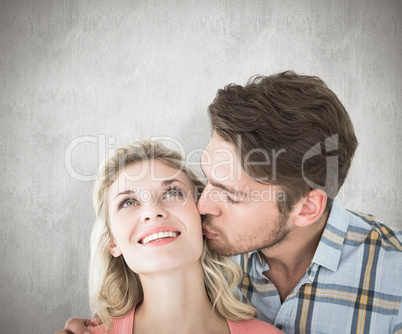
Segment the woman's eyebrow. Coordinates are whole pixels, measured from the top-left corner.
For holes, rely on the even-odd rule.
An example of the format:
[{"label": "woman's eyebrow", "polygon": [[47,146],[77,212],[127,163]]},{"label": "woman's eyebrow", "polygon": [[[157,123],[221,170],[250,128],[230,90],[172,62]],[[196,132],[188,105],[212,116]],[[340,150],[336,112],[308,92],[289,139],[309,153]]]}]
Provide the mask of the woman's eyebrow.
[{"label": "woman's eyebrow", "polygon": [[[186,186],[188,186],[186,183],[178,179],[174,178],[174,179],[165,180],[161,182],[161,185],[164,187],[168,186],[173,183],[175,182],[179,182]],[[116,198],[119,196],[123,195],[132,194],[136,194],[136,193],[133,189],[129,189],[127,190],[126,190],[117,194],[115,197]]]},{"label": "woman's eyebrow", "polygon": [[129,189],[123,192],[118,193],[115,197],[116,198],[121,195],[131,194],[135,194],[135,191],[131,189]]},{"label": "woman's eyebrow", "polygon": [[175,179],[166,180],[162,181],[162,186],[167,186],[177,181],[178,182],[179,182],[187,186],[188,185],[184,182],[180,180],[175,178]]}]

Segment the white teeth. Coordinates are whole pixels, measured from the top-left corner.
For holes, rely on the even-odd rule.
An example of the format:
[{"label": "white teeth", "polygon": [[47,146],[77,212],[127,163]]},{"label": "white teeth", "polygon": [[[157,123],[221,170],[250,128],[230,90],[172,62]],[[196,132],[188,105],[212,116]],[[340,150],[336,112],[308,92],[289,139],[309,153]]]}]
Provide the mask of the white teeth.
[{"label": "white teeth", "polygon": [[146,244],[152,241],[159,239],[172,237],[176,237],[180,234],[177,232],[165,231],[167,232],[162,232],[154,233],[145,237],[142,241],[139,241],[143,244]]}]

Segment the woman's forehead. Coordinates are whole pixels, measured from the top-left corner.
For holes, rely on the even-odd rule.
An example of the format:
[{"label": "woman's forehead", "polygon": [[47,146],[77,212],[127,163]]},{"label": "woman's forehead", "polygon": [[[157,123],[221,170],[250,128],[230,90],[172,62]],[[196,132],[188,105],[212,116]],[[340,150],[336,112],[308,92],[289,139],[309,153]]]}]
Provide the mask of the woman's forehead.
[{"label": "woman's forehead", "polygon": [[184,171],[167,165],[167,164],[162,161],[155,159],[132,163],[126,166],[119,171],[117,179],[114,182],[111,187],[112,192],[116,187],[120,189],[128,186],[137,185],[150,186],[148,187],[163,186],[174,181],[178,181],[192,188],[192,182]]}]

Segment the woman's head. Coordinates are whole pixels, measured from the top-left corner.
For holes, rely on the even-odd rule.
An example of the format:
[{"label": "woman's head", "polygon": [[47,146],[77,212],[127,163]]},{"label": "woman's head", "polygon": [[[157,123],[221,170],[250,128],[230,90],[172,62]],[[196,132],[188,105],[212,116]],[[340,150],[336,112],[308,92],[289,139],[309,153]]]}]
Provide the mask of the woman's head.
[{"label": "woman's head", "polygon": [[[125,190],[134,190],[140,186],[144,188],[142,192],[138,192],[136,201],[147,195],[157,196],[158,201],[164,197],[146,188],[145,183],[141,186],[140,182],[151,182],[152,174],[158,166],[158,174],[161,169],[165,169],[165,182],[170,175],[172,179],[176,177],[185,182],[187,203],[191,205],[203,190],[203,184],[189,168],[179,153],[168,149],[158,142],[142,141],[118,148],[108,157],[100,168],[94,190],[93,202],[96,214],[96,221],[92,232],[91,243],[91,265],[89,286],[91,304],[106,320],[112,316],[117,316],[130,310],[138,299],[142,298],[142,290],[138,275],[131,270],[124,259],[119,255],[112,231],[113,222],[117,222],[114,229],[122,235],[122,230],[118,228],[123,216],[118,206],[125,201],[124,213],[131,209],[127,203],[134,194]],[[194,204],[195,215],[200,219],[198,213]],[[169,184],[165,184],[165,191],[169,190]],[[183,204],[173,200],[172,204]],[[163,176],[155,173],[155,178]],[[111,196],[111,188],[115,196]],[[155,206],[160,209],[160,204]]]},{"label": "woman's head", "polygon": [[164,162],[158,159],[153,159],[130,164],[119,171],[117,178],[108,190],[107,203],[109,228],[113,237],[111,241],[110,250],[114,257],[123,256],[130,269],[138,274],[158,273],[167,270],[174,270],[186,264],[199,262],[203,247],[203,239],[201,225],[201,218],[196,207],[195,192],[195,186],[186,173],[178,169],[167,166]]},{"label": "woman's head", "polygon": [[[232,291],[240,278],[239,269],[231,260],[211,254],[206,248],[202,251],[201,219],[195,206],[204,185],[187,165],[179,153],[168,149],[158,142],[142,141],[116,149],[100,168],[94,191],[94,205],[97,218],[92,232],[91,243],[91,263],[89,285],[91,306],[100,316],[104,323],[110,324],[110,318],[127,314],[138,300],[143,298],[141,283],[136,272],[140,273],[160,269],[161,262],[154,256],[160,247],[151,247],[164,245],[164,252],[159,252],[159,256],[169,259],[164,265],[174,267],[185,261],[199,260],[201,254],[201,261],[207,293],[216,310],[225,317],[235,320],[250,318],[254,315],[254,309],[239,302],[233,297]],[[156,232],[167,232],[160,236],[172,238],[156,241]],[[182,251],[179,256],[170,256],[166,250],[173,252]],[[169,243],[173,244],[180,247],[170,247]],[[226,281],[225,277],[231,280],[229,285]]]}]

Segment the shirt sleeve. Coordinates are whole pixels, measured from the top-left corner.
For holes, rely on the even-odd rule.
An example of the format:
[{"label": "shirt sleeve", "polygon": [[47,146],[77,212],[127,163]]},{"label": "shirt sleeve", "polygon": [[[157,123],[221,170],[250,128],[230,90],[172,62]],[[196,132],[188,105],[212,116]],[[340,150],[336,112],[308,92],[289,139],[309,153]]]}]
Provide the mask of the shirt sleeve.
[{"label": "shirt sleeve", "polygon": [[402,334],[402,302],[401,302],[397,319],[397,322],[392,333],[395,334]]}]

